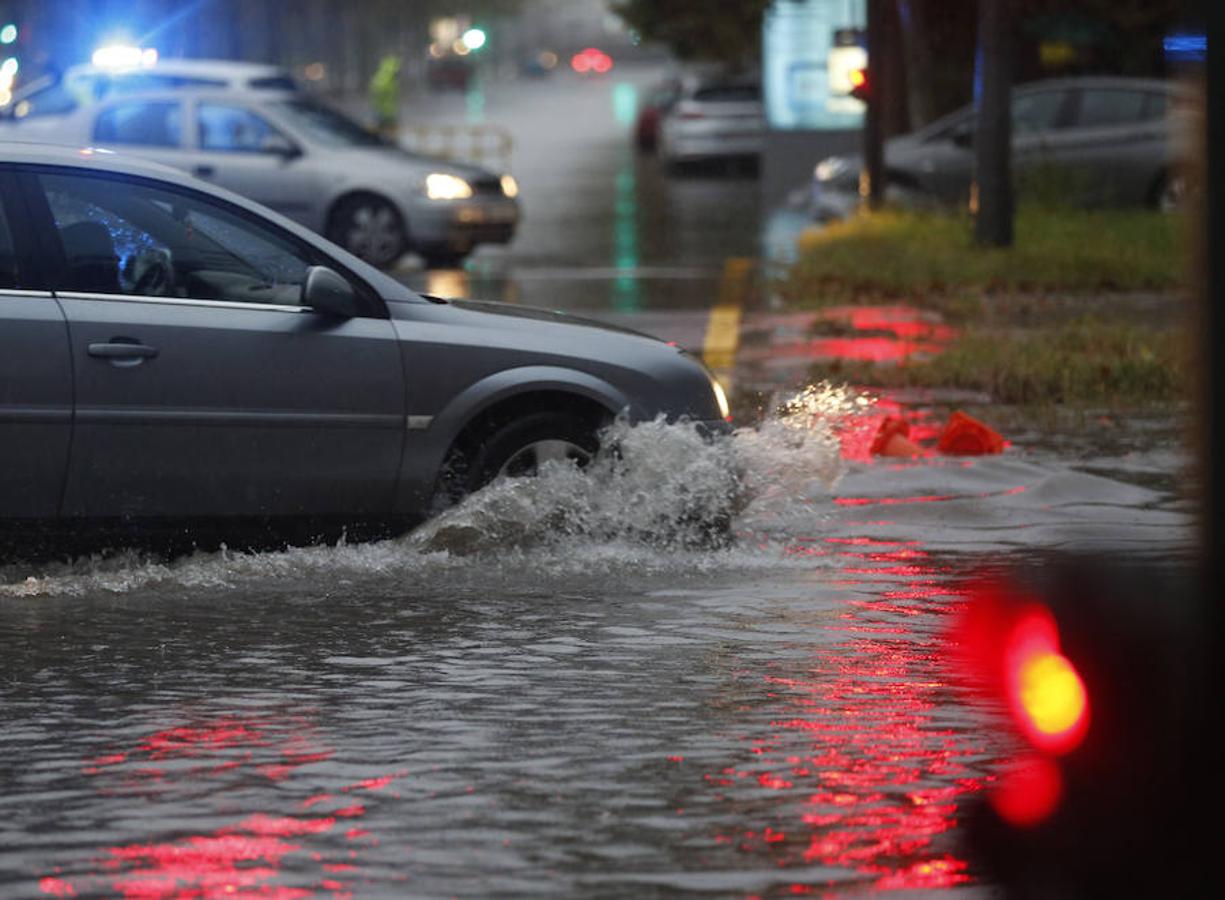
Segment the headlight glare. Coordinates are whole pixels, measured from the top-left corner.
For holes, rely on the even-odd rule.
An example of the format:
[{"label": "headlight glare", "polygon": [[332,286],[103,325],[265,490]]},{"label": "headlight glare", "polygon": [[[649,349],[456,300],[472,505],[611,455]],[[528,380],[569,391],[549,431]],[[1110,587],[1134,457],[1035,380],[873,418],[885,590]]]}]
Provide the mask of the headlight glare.
[{"label": "headlight glare", "polygon": [[713,392],[722,418],[726,420],[730,419],[730,405],[725,391],[715,375],[710,377]]},{"label": "headlight glare", "polygon": [[508,198],[516,198],[519,193],[519,187],[515,178],[509,174],[505,174],[501,176],[501,187],[504,195]]},{"label": "headlight glare", "polygon": [[449,200],[466,199],[473,196],[472,186],[465,180],[454,175],[443,173],[431,173],[426,177],[425,184],[427,197],[432,200]]}]

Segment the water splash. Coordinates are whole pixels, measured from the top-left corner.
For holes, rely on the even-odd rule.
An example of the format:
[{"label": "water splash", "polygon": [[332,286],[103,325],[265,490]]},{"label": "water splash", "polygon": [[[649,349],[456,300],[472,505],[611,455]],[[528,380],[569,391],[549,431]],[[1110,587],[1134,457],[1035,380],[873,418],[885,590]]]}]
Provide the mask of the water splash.
[{"label": "water splash", "polygon": [[490,564],[569,573],[596,570],[708,568],[724,565],[776,565],[781,553],[760,554],[761,533],[784,535],[788,522],[803,520],[812,529],[815,498],[825,498],[844,470],[839,435],[870,403],[847,388],[810,387],[786,402],[760,426],[710,440],[692,425],[658,420],[632,425],[618,421],[609,431],[604,444],[611,447],[583,471],[564,463],[547,464],[537,478],[502,479],[403,537],[369,544],[306,547],[266,553],[221,552],[196,554],[170,561],[135,552],[44,565],[0,567],[0,597],[79,596],[94,592],[123,593],[166,586],[213,589],[257,581],[351,574],[365,577],[419,575]]}]

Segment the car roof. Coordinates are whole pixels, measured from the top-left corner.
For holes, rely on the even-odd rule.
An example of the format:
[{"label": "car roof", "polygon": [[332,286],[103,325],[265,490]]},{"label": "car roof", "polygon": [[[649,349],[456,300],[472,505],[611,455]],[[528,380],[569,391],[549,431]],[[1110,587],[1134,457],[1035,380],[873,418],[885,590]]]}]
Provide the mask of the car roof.
[{"label": "car roof", "polygon": [[123,77],[128,75],[147,74],[207,78],[244,83],[253,79],[287,76],[288,72],[285,68],[270,64],[226,60],[166,58],[159,60],[151,66],[117,70],[98,66],[88,63],[72,66],[65,73],[65,78],[95,75],[113,77]]}]

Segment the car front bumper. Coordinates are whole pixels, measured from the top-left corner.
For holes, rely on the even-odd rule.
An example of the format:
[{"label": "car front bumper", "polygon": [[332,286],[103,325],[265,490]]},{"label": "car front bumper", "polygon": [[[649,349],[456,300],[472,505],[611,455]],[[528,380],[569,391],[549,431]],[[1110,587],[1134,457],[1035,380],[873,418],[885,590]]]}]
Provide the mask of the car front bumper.
[{"label": "car front bumper", "polygon": [[467,251],[478,244],[490,243],[507,244],[513,237],[520,218],[520,210],[517,201],[509,198],[474,198],[460,201],[423,201],[410,212],[408,228],[413,245],[447,249],[459,252]]}]

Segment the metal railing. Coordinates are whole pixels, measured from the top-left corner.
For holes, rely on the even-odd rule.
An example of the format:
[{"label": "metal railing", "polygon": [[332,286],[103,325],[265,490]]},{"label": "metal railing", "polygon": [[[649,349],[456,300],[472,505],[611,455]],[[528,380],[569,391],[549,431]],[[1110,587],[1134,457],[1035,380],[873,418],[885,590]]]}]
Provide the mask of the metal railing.
[{"label": "metal railing", "polygon": [[402,142],[417,152],[456,161],[470,162],[493,166],[502,171],[509,171],[513,147],[513,139],[508,131],[501,126],[488,124],[410,124],[402,127],[400,133]]}]

